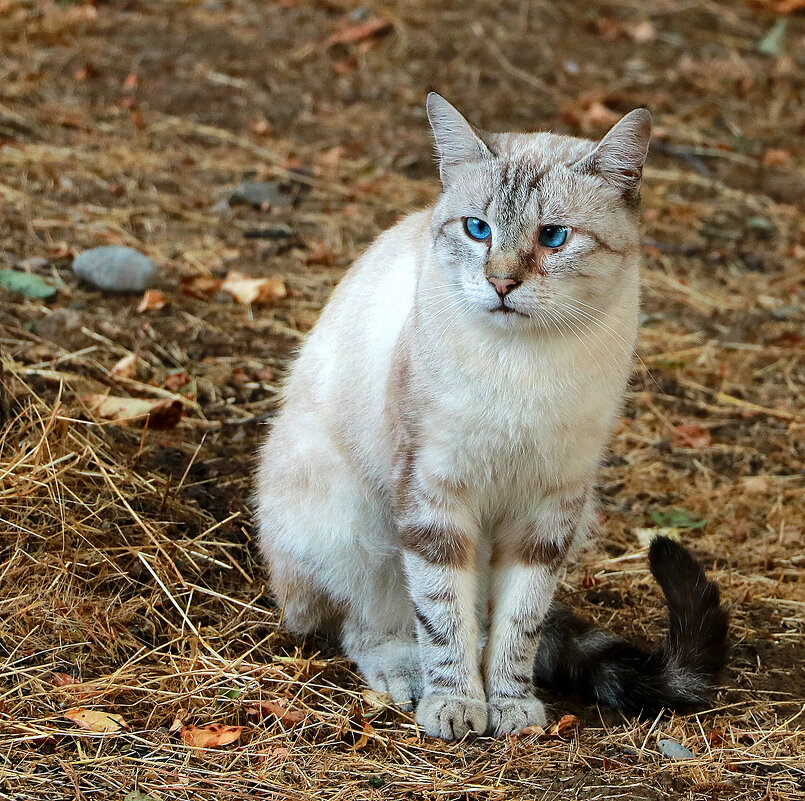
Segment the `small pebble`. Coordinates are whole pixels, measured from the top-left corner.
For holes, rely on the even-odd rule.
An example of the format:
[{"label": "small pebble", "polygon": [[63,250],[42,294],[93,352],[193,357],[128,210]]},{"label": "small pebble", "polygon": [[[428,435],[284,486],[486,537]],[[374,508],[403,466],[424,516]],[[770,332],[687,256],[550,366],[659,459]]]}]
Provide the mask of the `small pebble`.
[{"label": "small pebble", "polygon": [[663,755],[676,760],[681,760],[694,759],[695,755],[691,751],[674,740],[666,739],[662,739],[658,741],[658,749]]},{"label": "small pebble", "polygon": [[260,208],[265,205],[276,206],[291,206],[294,202],[294,196],[282,187],[279,182],[267,182],[243,181],[232,193],[228,200],[230,205],[241,204],[251,205],[256,208]]},{"label": "small pebble", "polygon": [[77,276],[100,289],[117,292],[140,292],[152,285],[158,274],[157,268],[153,261],[143,254],[131,248],[123,246],[104,246],[85,251],[74,258],[73,269]]}]

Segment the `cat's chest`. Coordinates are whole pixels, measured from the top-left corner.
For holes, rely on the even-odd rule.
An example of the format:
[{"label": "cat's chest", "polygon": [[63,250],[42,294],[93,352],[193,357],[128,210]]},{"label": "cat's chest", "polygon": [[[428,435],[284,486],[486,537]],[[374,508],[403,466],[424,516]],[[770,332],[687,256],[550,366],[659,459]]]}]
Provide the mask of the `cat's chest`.
[{"label": "cat's chest", "polygon": [[500,376],[495,381],[481,381],[475,376],[458,376],[435,397],[420,422],[422,435],[420,454],[426,469],[444,477],[451,476],[454,481],[478,494],[499,493],[533,493],[534,484],[553,485],[575,480],[591,471],[598,462],[621,390],[588,376],[546,375],[539,376]]}]

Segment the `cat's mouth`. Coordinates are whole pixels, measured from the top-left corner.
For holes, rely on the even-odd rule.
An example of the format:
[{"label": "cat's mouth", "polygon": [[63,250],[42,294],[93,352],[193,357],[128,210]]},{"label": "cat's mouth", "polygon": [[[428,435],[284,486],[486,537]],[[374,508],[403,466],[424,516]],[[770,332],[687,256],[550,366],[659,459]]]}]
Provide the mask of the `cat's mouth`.
[{"label": "cat's mouth", "polygon": [[500,305],[491,309],[491,313],[516,314],[522,316],[528,316],[511,307],[506,305],[504,301]]}]

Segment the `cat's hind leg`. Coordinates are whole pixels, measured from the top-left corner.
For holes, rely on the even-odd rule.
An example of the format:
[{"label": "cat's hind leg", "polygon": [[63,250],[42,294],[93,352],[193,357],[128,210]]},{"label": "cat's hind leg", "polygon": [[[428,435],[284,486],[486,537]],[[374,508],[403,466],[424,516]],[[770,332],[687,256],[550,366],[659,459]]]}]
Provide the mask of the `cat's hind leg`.
[{"label": "cat's hind leg", "polygon": [[282,611],[284,626],[297,633],[331,629],[334,623],[348,657],[354,661],[372,689],[389,692],[396,704],[412,707],[421,695],[422,680],[414,617],[393,524],[372,487],[365,484],[315,420],[311,417],[293,421],[280,419],[263,451],[257,486],[259,544],[269,563],[272,591]]},{"label": "cat's hind leg", "polygon": [[342,643],[347,656],[355,662],[371,689],[380,692],[388,692],[393,702],[405,711],[412,711],[422,696],[423,680],[419,647],[415,637],[413,619],[404,626],[389,630],[377,626],[376,621],[369,624],[358,615],[345,619],[342,631]]}]

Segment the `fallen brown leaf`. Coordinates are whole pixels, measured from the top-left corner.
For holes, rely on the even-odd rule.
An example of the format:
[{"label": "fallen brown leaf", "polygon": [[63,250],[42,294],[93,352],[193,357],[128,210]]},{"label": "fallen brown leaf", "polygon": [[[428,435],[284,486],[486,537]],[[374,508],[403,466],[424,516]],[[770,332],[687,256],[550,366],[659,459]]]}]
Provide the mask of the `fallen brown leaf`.
[{"label": "fallen brown leaf", "polygon": [[183,294],[201,300],[207,301],[211,300],[221,287],[222,281],[223,280],[204,275],[199,275],[180,278],[179,287]]},{"label": "fallen brown leaf", "polygon": [[780,148],[766,150],[763,156],[763,163],[768,166],[775,166],[782,167],[789,166],[793,160],[790,151]]},{"label": "fallen brown leaf", "polygon": [[231,271],[220,286],[221,290],[233,296],[236,301],[245,305],[273,302],[288,295],[284,282],[276,278],[250,278],[236,271]]},{"label": "fallen brown leaf", "polygon": [[94,732],[115,732],[128,727],[126,722],[122,716],[116,714],[103,712],[80,707],[69,709],[63,713],[63,717],[67,718],[82,728]]},{"label": "fallen brown leaf", "polygon": [[656,38],[656,31],[651,21],[645,20],[625,28],[628,37],[637,43],[644,44],[654,41]]},{"label": "fallen brown leaf", "polygon": [[304,260],[306,264],[321,264],[330,267],[334,265],[334,255],[332,251],[325,243],[320,241],[313,244],[309,251],[305,256]]},{"label": "fallen brown leaf", "polygon": [[169,304],[169,299],[159,290],[150,289],[146,290],[137,308],[138,313],[143,313],[147,311],[160,310]]},{"label": "fallen brown leaf", "polygon": [[61,687],[69,685],[73,685],[79,683],[77,679],[68,674],[60,672],[54,672],[52,675],[52,682],[54,686]]},{"label": "fallen brown leaf", "polygon": [[121,359],[111,368],[110,372],[112,376],[120,378],[134,378],[136,374],[137,366],[139,360],[137,354],[131,353]]},{"label": "fallen brown leaf", "polygon": [[281,761],[285,761],[290,754],[290,750],[285,747],[278,747],[268,750],[258,751],[256,755],[264,763],[270,764]]},{"label": "fallen brown leaf", "polygon": [[570,714],[568,714],[561,717],[557,723],[550,727],[549,734],[553,736],[566,737],[570,736],[574,730],[578,727],[579,722],[577,716]]},{"label": "fallen brown leaf", "polygon": [[191,377],[185,372],[181,371],[179,372],[171,373],[166,376],[162,385],[171,392],[177,393],[189,384],[191,383]]},{"label": "fallen brown leaf", "polygon": [[534,725],[523,728],[520,733],[523,737],[524,736],[536,735],[538,738],[543,739],[547,737],[547,732],[542,726]]},{"label": "fallen brown leaf", "polygon": [[91,393],[83,396],[84,401],[94,414],[101,418],[119,423],[147,423],[149,428],[157,430],[167,430],[175,427],[181,419],[183,412],[183,403],[178,399],[173,398],[153,399],[144,399],[121,397]]},{"label": "fallen brown leaf", "polygon": [[674,444],[677,446],[697,448],[705,448],[710,446],[711,442],[711,435],[707,429],[696,423],[678,425],[674,429]]},{"label": "fallen brown leaf", "polygon": [[745,492],[753,494],[764,493],[769,490],[769,483],[767,479],[761,476],[751,476],[743,479],[742,484]]},{"label": "fallen brown leaf", "polygon": [[372,17],[358,22],[343,22],[338,26],[338,30],[331,35],[327,41],[327,45],[344,44],[363,41],[386,32],[391,28],[391,23],[378,17]]},{"label": "fallen brown leaf", "polygon": [[309,713],[301,710],[288,710],[282,703],[273,701],[260,701],[254,706],[249,707],[246,714],[265,716],[270,715],[274,715],[281,724],[286,728],[290,728],[305,720]]},{"label": "fallen brown leaf", "polygon": [[218,747],[229,744],[238,740],[244,727],[240,726],[228,726],[220,724],[212,724],[203,727],[199,727],[189,724],[181,727],[181,738],[188,745],[195,748],[209,748]]},{"label": "fallen brown leaf", "polygon": [[369,741],[370,737],[374,734],[374,730],[368,721],[362,721],[362,733],[355,743],[353,747],[354,750],[360,750],[366,746]]}]

